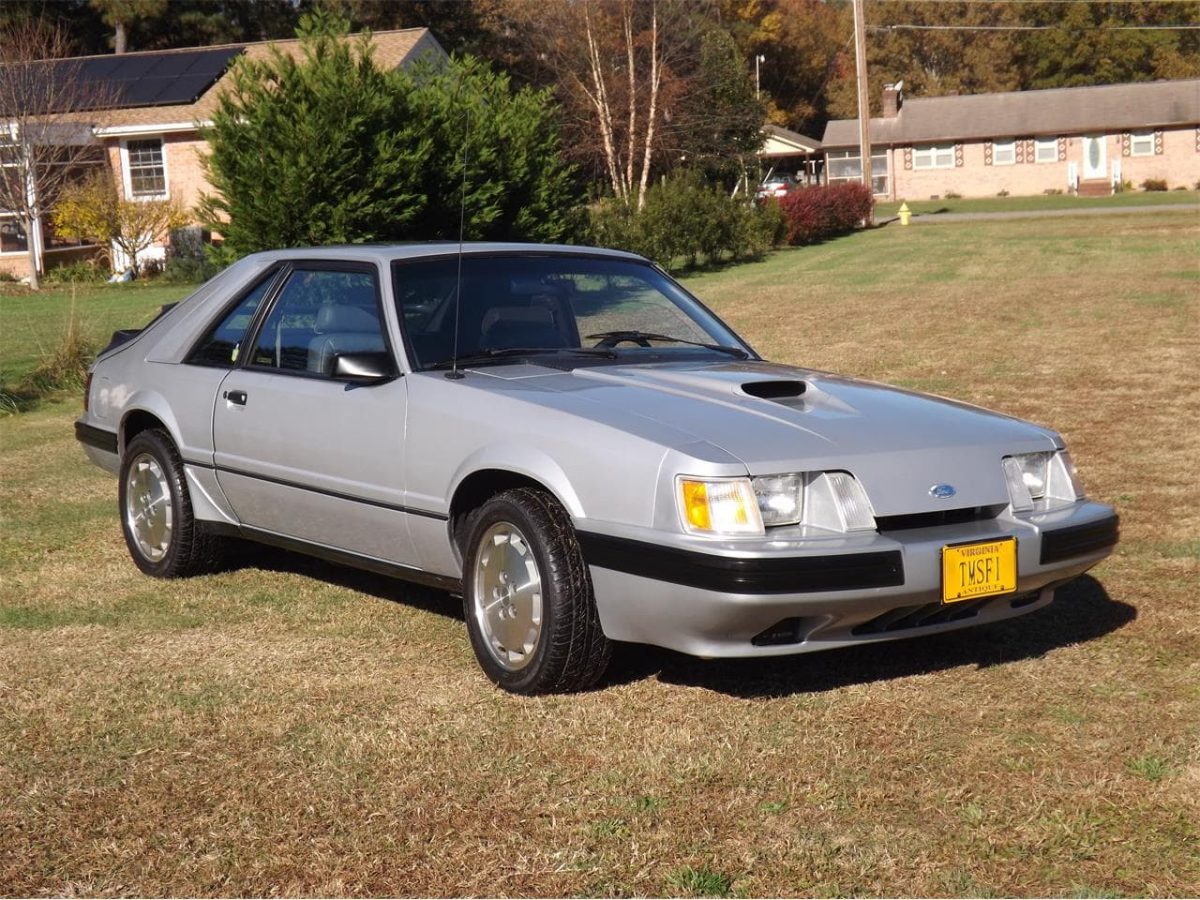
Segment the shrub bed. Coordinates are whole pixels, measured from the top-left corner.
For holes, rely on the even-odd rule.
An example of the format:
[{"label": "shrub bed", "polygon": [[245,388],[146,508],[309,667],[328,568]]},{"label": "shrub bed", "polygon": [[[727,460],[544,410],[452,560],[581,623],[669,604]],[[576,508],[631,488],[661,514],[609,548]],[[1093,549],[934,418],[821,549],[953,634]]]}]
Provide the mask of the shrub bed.
[{"label": "shrub bed", "polygon": [[756,207],[742,198],[732,198],[721,188],[708,185],[699,173],[681,172],[648,189],[644,208],[636,213],[620,201],[605,199],[591,209],[589,237],[594,244],[637,252],[669,269],[696,265],[702,260],[709,262],[758,258],[783,240],[782,218],[777,203]]},{"label": "shrub bed", "polygon": [[786,226],[786,240],[792,245],[813,243],[854,230],[868,217],[874,204],[874,198],[866,186],[856,182],[843,182],[837,184],[805,188],[793,191],[783,198],[780,204]]}]

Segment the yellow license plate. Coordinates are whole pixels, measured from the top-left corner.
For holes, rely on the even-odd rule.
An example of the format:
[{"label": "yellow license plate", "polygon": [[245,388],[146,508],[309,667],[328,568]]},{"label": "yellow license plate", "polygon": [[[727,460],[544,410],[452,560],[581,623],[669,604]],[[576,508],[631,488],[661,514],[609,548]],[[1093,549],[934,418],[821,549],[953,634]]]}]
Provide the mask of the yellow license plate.
[{"label": "yellow license plate", "polygon": [[1016,538],[1010,537],[995,541],[942,547],[942,599],[944,603],[964,601],[1013,592],[1017,589],[1017,567]]}]

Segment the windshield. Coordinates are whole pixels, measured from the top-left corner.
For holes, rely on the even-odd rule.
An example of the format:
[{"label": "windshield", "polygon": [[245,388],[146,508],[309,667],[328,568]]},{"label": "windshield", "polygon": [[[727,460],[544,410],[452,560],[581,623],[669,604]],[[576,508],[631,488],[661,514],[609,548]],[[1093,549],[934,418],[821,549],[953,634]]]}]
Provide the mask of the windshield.
[{"label": "windshield", "polygon": [[455,357],[454,326],[458,319],[457,359],[471,364],[519,360],[522,356],[558,357],[572,364],[610,360],[633,362],[702,357],[747,358],[753,353],[719,320],[680,287],[649,264],[614,258],[561,255],[465,255],[461,261],[462,301],[455,313],[459,260],[457,255],[393,263],[395,297],[415,369],[449,367]]}]

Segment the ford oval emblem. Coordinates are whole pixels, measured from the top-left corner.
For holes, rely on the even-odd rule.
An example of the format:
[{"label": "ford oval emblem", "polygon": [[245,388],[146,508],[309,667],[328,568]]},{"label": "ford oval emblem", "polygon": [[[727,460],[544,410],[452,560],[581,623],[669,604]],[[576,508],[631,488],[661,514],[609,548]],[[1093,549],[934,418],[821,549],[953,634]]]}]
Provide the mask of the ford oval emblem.
[{"label": "ford oval emblem", "polygon": [[948,499],[956,495],[956,490],[951,484],[935,484],[929,490],[929,494],[936,499]]}]

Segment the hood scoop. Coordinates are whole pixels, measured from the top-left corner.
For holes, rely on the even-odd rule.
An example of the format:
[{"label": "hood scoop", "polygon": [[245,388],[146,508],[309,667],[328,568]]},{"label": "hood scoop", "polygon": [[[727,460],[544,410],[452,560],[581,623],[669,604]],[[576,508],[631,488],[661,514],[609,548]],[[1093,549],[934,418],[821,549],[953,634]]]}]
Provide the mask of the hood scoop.
[{"label": "hood scoop", "polygon": [[741,385],[741,392],[762,399],[784,402],[798,398],[804,394],[807,388],[805,382],[796,380],[770,380],[750,382]]}]

